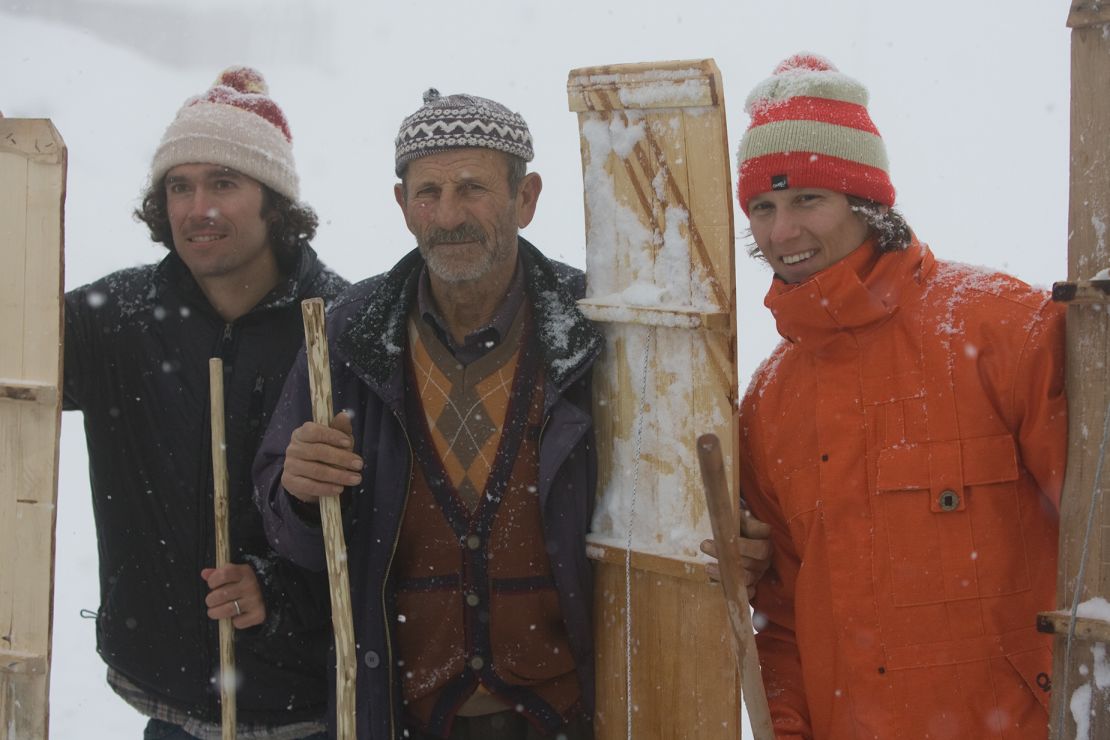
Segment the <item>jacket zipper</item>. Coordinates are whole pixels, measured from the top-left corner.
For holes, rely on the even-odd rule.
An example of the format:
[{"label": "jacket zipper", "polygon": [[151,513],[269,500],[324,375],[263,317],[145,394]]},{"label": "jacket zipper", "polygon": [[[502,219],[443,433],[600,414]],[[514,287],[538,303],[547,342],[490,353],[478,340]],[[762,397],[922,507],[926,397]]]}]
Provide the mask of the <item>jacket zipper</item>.
[{"label": "jacket zipper", "polygon": [[[395,409],[393,413],[405,437],[409,452],[409,465],[405,481],[404,502],[402,508],[401,517],[397,527],[388,563],[385,571],[381,596],[382,612],[386,635],[387,673],[389,677],[395,664],[392,651],[391,620],[388,613],[387,592],[389,580],[409,499],[409,480],[412,476],[412,469],[414,462],[414,454],[410,438],[399,413]],[[394,682],[391,678],[387,678],[389,689],[389,709],[391,738],[397,736],[396,720],[395,715]]]}]

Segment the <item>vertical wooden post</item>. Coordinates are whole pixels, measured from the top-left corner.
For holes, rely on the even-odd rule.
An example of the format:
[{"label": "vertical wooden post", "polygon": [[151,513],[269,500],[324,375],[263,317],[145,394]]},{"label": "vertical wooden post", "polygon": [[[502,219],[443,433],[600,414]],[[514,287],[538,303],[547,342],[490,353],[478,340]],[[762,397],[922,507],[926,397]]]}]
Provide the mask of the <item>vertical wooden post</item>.
[{"label": "vertical wooden post", "polygon": [[[1110,398],[1110,302],[1104,292],[1100,301],[1096,291],[1088,291],[1089,300],[1073,300],[1068,309],[1067,384],[1069,399],[1069,432],[1068,467],[1061,507],[1057,606],[1070,613],[1083,560],[1087,561],[1078,599],[1081,603],[1096,596],[1110,599],[1110,472],[1103,471],[1089,542],[1084,547],[1106,414]],[[1067,23],[1072,30],[1071,73],[1072,77],[1069,239],[1069,282],[1086,285],[1100,270],[1110,267],[1110,112],[1110,3],[1099,0],[1074,0]],[[1056,629],[1050,735],[1057,740],[1076,737],[1086,723],[1089,738],[1110,737],[1110,690],[1095,681],[1096,642],[1084,637],[1076,637],[1067,656],[1067,629]]]},{"label": "vertical wooden post", "polygon": [[0,738],[34,739],[47,737],[53,592],[55,516],[61,398],[61,368],[64,205],[67,157],[64,142],[49,120],[0,118]]},{"label": "vertical wooden post", "polygon": [[[226,456],[225,412],[223,374],[223,361],[219,358],[210,358],[210,410],[211,444],[214,490],[215,554],[215,566],[220,568],[230,563],[228,480]],[[236,740],[237,727],[236,690],[238,682],[235,671],[234,635],[235,630],[230,617],[219,620],[219,643],[222,740]]]},{"label": "vertical wooden post", "polygon": [[[336,653],[337,711],[336,740],[355,740],[356,724],[355,690],[357,670],[351,598],[340,500],[336,497],[322,497],[319,502],[327,562]],[[330,365],[325,326],[324,302],[319,297],[302,301],[313,417],[316,423],[329,426],[333,415]]]}]

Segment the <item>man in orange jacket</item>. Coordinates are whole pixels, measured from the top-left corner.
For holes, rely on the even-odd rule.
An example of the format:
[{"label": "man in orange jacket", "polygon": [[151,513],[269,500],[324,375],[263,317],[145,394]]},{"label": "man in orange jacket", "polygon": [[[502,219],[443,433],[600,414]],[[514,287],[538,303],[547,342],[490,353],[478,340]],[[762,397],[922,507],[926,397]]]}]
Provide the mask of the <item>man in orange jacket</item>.
[{"label": "man in orange jacket", "polygon": [[776,273],[765,301],[784,340],[757,373],[740,407],[741,492],[757,517],[770,525],[774,559],[755,596],[760,657],[777,738],[1045,738],[1051,666],[1050,640],[1034,630],[1036,612],[1054,607],[1059,499],[1066,457],[1063,311],[1043,293],[1011,277],[937,260],[896,211],[883,142],[867,111],[867,90],[820,57],[802,53],[783,62],[747,99],[751,123],[740,144],[738,192],[759,252]]}]

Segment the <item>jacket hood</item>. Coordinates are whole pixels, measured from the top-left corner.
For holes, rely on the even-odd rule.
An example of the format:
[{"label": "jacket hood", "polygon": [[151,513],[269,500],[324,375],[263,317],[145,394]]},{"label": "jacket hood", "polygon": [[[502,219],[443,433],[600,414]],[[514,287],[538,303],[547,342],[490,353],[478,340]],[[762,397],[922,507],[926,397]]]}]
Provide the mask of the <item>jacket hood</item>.
[{"label": "jacket hood", "polygon": [[[542,350],[545,372],[549,381],[561,389],[579,377],[601,350],[603,342],[600,332],[577,308],[575,297],[584,293],[584,277],[581,271],[547,258],[525,239],[518,237],[519,253],[525,273],[525,288],[532,308]],[[413,250],[398,262],[388,273],[364,285],[367,292],[359,309],[337,339],[337,346],[356,372],[377,388],[383,388],[399,367],[403,348],[406,344],[406,320],[416,295],[417,284],[424,262],[418,251]]]},{"label": "jacket hood", "polygon": [[779,334],[790,343],[810,352],[830,351],[838,340],[852,338],[881,325],[896,313],[909,292],[920,292],[923,279],[933,270],[935,261],[928,247],[914,239],[906,249],[895,252],[877,253],[873,241],[869,240],[840,261],[801,283],[789,284],[775,277],[763,303],[773,313]]}]

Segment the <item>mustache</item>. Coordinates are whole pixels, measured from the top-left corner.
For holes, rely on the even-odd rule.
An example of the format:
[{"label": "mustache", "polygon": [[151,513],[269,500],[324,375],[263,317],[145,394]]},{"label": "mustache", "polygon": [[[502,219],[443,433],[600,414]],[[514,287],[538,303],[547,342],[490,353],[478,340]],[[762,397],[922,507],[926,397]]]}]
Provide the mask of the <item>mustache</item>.
[{"label": "mustache", "polygon": [[464,242],[468,241],[487,242],[488,234],[480,227],[470,224],[464,224],[456,228],[449,230],[436,228],[428,232],[425,239],[426,244],[431,248],[442,243]]}]

